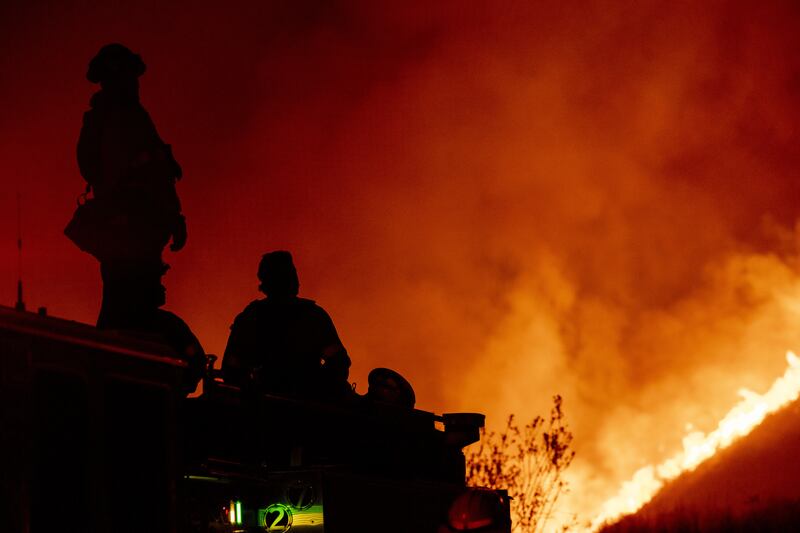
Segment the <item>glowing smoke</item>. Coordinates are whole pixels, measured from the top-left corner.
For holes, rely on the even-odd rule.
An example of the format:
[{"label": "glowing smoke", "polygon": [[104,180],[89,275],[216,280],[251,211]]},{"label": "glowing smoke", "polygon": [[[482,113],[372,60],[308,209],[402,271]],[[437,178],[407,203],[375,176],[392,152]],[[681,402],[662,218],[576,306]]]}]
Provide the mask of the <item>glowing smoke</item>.
[{"label": "glowing smoke", "polygon": [[[6,101],[35,102],[13,108],[14,119],[0,124],[11,142],[0,149],[13,174],[22,176],[29,196],[43,199],[30,231],[54,237],[30,248],[30,283],[74,318],[93,319],[86,287],[98,286],[91,261],[60,243],[60,233],[80,186],[70,152],[90,88],[79,79],[86,60],[103,41],[120,39],[140,50],[151,69],[142,81],[144,101],[185,168],[181,191],[190,225],[190,247],[170,260],[169,306],[185,317],[212,351],[221,352],[232,315],[256,294],[255,263],[266,248],[290,247],[298,259],[303,293],[329,309],[354,360],[354,378],[362,384],[370,366],[395,366],[415,384],[422,408],[488,410],[491,419],[545,412],[551,393],[561,392],[578,446],[570,508],[588,514],[638,468],[678,450],[685,421],[709,431],[742,386],[759,390],[781,371],[773,355],[799,342],[794,224],[798,194],[798,16],[794,4],[738,5],[728,2],[666,6],[659,3],[624,6],[614,2],[425,5],[356,3],[252,3],[221,11],[216,4],[166,7],[155,22],[148,9],[77,10],[15,15],[14,39],[25,40],[28,57],[15,63],[15,84],[0,88]],[[58,276],[42,266],[55,249],[66,264]],[[61,96],[51,94],[52,79],[70,80]],[[57,29],[37,20],[62,20]]]}]

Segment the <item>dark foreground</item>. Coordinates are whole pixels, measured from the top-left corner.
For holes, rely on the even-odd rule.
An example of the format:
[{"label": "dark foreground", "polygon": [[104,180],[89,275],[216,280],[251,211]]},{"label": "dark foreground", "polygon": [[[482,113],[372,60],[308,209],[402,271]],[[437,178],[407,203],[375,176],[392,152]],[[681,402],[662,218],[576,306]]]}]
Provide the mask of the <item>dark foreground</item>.
[{"label": "dark foreground", "polygon": [[[213,532],[444,533],[452,530],[451,505],[460,497],[475,492],[465,486],[462,447],[477,438],[481,415],[438,415],[420,410],[364,402],[353,405],[334,405],[244,392],[206,375],[202,397],[183,398],[187,365],[164,345],[72,322],[0,307],[0,401],[2,492],[0,496],[0,531],[12,533],[66,532],[207,533]],[[508,502],[500,492],[478,491],[482,503],[489,494],[502,504],[497,532],[510,532]]]}]

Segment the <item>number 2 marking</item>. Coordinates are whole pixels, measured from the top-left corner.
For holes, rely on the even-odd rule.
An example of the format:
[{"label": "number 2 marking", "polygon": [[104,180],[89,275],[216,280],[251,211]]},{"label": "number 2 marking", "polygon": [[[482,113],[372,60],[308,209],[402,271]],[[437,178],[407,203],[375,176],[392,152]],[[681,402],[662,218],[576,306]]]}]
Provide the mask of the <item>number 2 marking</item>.
[{"label": "number 2 marking", "polygon": [[271,533],[286,533],[291,529],[292,521],[292,515],[290,510],[281,504],[274,504],[266,509],[264,517],[264,526],[266,530]]},{"label": "number 2 marking", "polygon": [[272,532],[273,531],[285,531],[284,525],[278,525],[278,523],[284,518],[285,514],[285,510],[279,507],[273,510],[272,512],[277,512],[278,515],[272,523],[268,528],[268,531]]}]

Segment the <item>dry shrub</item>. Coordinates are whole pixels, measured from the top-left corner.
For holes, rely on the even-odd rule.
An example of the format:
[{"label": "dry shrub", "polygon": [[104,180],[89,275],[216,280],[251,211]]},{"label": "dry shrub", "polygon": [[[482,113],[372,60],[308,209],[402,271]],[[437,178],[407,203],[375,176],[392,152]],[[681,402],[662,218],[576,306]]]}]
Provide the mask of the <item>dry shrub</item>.
[{"label": "dry shrub", "polygon": [[552,516],[554,506],[559,496],[568,489],[561,475],[571,463],[576,453],[570,449],[573,436],[565,424],[561,397],[557,395],[553,399],[553,406],[548,419],[538,416],[521,428],[517,425],[514,415],[509,416],[505,429],[501,432],[483,432],[480,443],[466,451],[468,485],[507,490],[511,499],[511,510],[514,521],[512,531],[516,533],[531,533],[545,530],[545,525]]}]

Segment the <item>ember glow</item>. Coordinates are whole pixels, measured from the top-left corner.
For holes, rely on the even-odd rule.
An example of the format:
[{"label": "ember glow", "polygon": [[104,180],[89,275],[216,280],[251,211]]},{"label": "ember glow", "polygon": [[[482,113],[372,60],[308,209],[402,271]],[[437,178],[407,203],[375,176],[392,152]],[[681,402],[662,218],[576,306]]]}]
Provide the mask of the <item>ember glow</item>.
[{"label": "ember glow", "polygon": [[686,472],[692,471],[701,463],[714,455],[717,451],[725,448],[737,439],[750,433],[767,415],[775,412],[797,399],[800,394],[800,358],[790,350],[786,355],[788,365],[783,375],[777,379],[766,393],[760,395],[747,389],[740,389],[741,401],[733,407],[719,423],[716,429],[706,435],[702,432],[692,432],[683,437],[683,450],[658,465],[649,465],[638,470],[631,479],[623,484],[618,494],[604,503],[600,515],[592,522],[592,530],[596,530],[603,526],[627,514],[635,512],[648,502],[665,483]]}]

